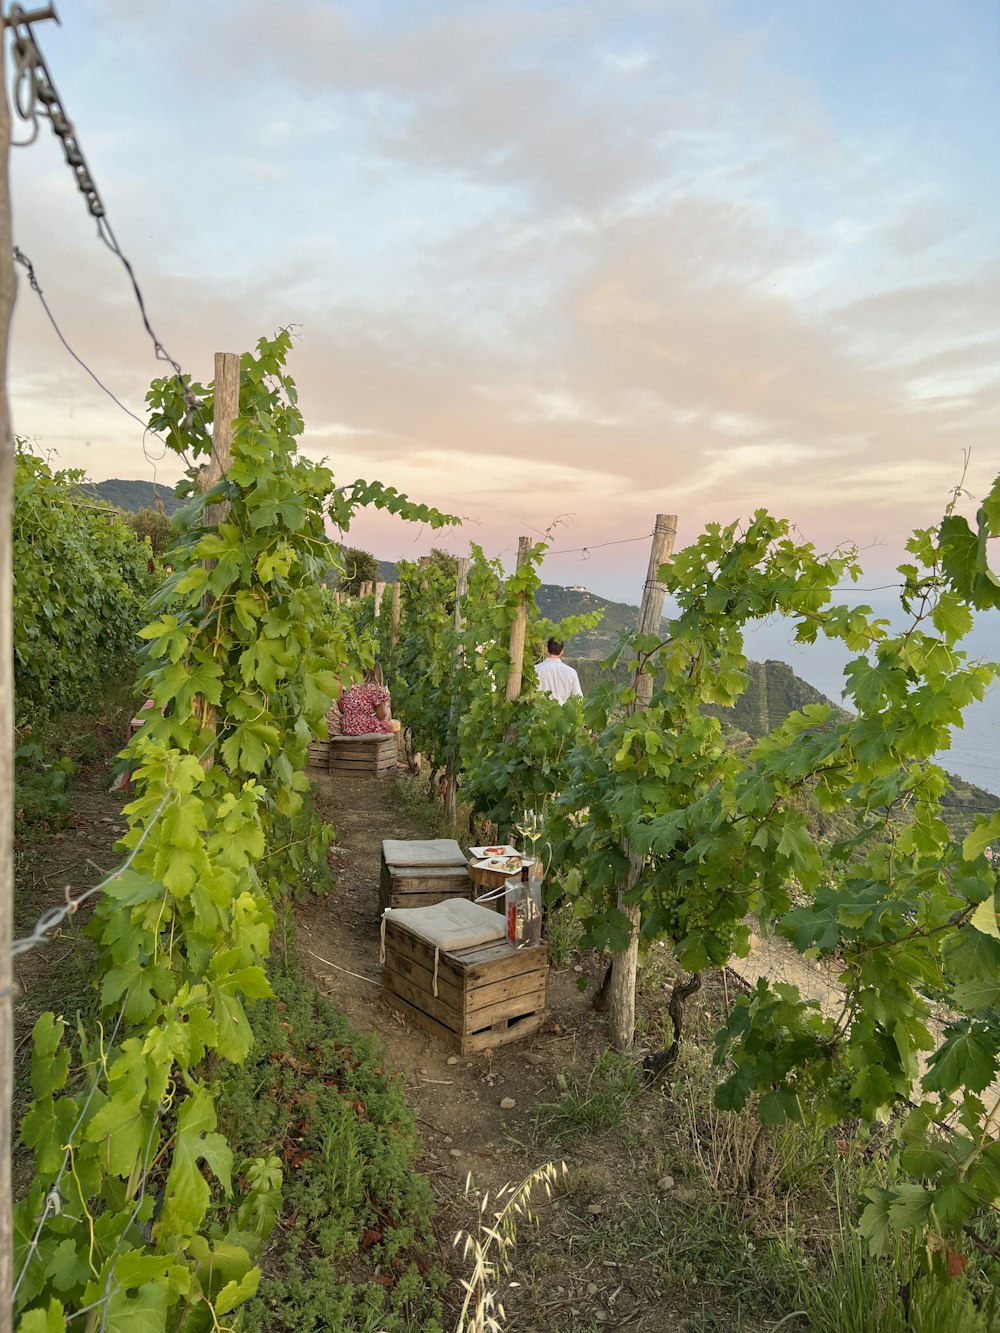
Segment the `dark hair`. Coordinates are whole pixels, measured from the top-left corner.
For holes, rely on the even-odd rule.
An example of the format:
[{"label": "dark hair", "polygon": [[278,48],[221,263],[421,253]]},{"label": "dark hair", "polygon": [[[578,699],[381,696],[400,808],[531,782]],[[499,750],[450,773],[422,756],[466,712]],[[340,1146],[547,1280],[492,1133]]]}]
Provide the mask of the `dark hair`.
[{"label": "dark hair", "polygon": [[564,643],[558,640],[553,637],[549,637],[546,644],[547,650],[550,655],[559,656],[563,651],[564,647]]}]

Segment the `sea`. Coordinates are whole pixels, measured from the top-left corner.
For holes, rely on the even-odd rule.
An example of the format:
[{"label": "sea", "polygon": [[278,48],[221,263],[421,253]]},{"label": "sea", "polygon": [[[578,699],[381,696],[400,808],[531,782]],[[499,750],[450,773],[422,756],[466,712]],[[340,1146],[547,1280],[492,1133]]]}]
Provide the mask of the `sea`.
[{"label": "sea", "polygon": [[[990,687],[982,700],[969,706],[965,712],[963,726],[952,730],[950,747],[934,757],[948,771],[1000,798],[1000,684],[999,680]],[[745,651],[749,658],[759,661],[770,659],[787,662],[797,674],[833,701],[850,708],[850,701],[843,700],[843,669],[851,654],[839,644],[825,641],[810,645],[795,644],[789,622],[776,618],[756,626],[747,634]],[[1000,614],[994,612],[978,619],[962,646],[969,658],[1000,662]],[[882,608],[870,603],[876,612],[882,613]],[[885,612],[888,619],[891,611],[887,606]]]}]

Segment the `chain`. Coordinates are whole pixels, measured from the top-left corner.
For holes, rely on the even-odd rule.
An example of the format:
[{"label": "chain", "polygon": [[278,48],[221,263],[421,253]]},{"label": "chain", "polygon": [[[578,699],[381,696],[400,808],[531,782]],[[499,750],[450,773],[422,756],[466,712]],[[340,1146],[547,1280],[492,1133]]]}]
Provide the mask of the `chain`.
[{"label": "chain", "polygon": [[61,144],[66,162],[71,169],[91,215],[100,221],[106,214],[106,209],[89,169],[73,125],[66,113],[43,56],[34,37],[32,24],[46,18],[58,18],[51,6],[45,11],[26,12],[20,5],[14,5],[3,22],[13,31],[12,52],[14,63],[14,107],[19,118],[33,127],[29,144],[38,137],[40,117],[48,120]]}]

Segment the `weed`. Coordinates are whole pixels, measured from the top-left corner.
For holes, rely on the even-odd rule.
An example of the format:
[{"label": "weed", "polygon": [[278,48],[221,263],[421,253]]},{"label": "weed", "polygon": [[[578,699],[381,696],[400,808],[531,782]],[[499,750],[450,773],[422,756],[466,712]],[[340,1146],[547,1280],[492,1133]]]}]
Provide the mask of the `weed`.
[{"label": "weed", "polygon": [[[500,1189],[493,1198],[493,1210],[489,1211],[489,1191],[479,1199],[475,1232],[460,1231],[454,1236],[453,1246],[463,1246],[463,1259],[472,1259],[472,1275],[461,1281],[465,1294],[455,1333],[499,1333],[506,1314],[496,1289],[511,1270],[511,1253],[516,1242],[518,1223],[534,1224],[536,1220],[531,1210],[531,1195],[536,1186],[542,1185],[550,1199],[554,1184],[568,1173],[564,1162],[559,1169],[551,1162],[535,1170],[517,1187],[508,1184]],[[467,1176],[464,1195],[468,1198],[472,1190],[471,1176]]]},{"label": "weed", "polygon": [[414,1121],[397,1078],[386,1070],[378,1042],[355,1032],[308,981],[296,975],[278,973],[273,979],[277,1000],[258,1005],[253,1015],[256,1043],[245,1066],[228,1079],[219,1116],[233,1147],[247,1158],[277,1154],[285,1171],[285,1193],[276,1244],[256,1298],[247,1306],[242,1328],[251,1333],[313,1333],[326,1328],[362,1333],[441,1333],[439,1293],[445,1280],[428,1255],[432,1203],[428,1182],[413,1170],[419,1146]]},{"label": "weed", "polygon": [[65,756],[53,759],[48,758],[41,744],[32,740],[21,744],[15,749],[15,806],[16,818],[26,824],[58,828],[66,824],[69,808],[69,786],[74,767],[73,761]]},{"label": "weed", "polygon": [[598,1133],[619,1122],[624,1106],[643,1088],[642,1080],[636,1069],[634,1057],[605,1051],[598,1059],[591,1073],[584,1078],[573,1071],[558,1074],[555,1080],[561,1094],[556,1102],[539,1104],[535,1116],[536,1132],[564,1141],[571,1141],[589,1134]]},{"label": "weed", "polygon": [[568,965],[576,953],[583,931],[582,923],[572,903],[564,902],[546,911],[545,932],[549,948],[549,957],[551,965],[555,968],[561,968]]},{"label": "weed", "polygon": [[837,1226],[826,1247],[815,1260],[789,1237],[783,1246],[785,1263],[796,1272],[797,1300],[804,1308],[812,1333],[867,1333],[875,1327],[882,1333],[997,1333],[1000,1313],[996,1306],[995,1283],[973,1266],[967,1275],[942,1278],[925,1274],[915,1277],[915,1257],[899,1238],[888,1255],[873,1257],[854,1223],[855,1202],[861,1182],[857,1168],[834,1166],[834,1178]]}]

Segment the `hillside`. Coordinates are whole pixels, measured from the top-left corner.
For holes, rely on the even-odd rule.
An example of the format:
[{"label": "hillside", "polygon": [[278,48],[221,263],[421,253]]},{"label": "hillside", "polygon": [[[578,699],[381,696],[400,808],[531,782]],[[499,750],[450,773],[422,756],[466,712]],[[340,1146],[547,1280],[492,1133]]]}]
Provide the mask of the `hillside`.
[{"label": "hillside", "polygon": [[[764,663],[749,662],[750,681],[746,691],[732,709],[710,707],[706,710],[740,731],[755,739],[769,733],[791,713],[810,703],[825,703],[840,707],[798,676],[789,665],[780,661],[770,660]],[[630,629],[636,623],[638,608],[625,604],[612,602],[585,591],[543,584],[537,598],[539,609],[547,618],[554,620],[596,609],[604,609],[604,619],[598,629],[578,635],[567,641],[566,657],[577,670],[585,693],[595,688],[604,674],[598,660],[615,646],[623,629]],[[989,813],[997,808],[997,796],[949,772],[953,790],[942,797],[942,814],[949,826],[957,830],[967,829],[975,813]]]},{"label": "hillside", "polygon": [[623,632],[633,629],[638,619],[638,607],[609,600],[579,588],[547,584],[541,584],[535,597],[540,614],[551,621],[558,621],[572,615],[584,614],[598,610],[603,612],[601,623],[596,628],[574,636],[566,642],[566,658],[600,659],[607,656],[617,644]]},{"label": "hillside", "polygon": [[110,479],[105,481],[85,483],[79,488],[88,494],[99,498],[127,512],[135,512],[145,508],[157,509],[160,505],[168,516],[181,507],[182,503],[174,494],[173,488],[162,484],[139,480]]}]

